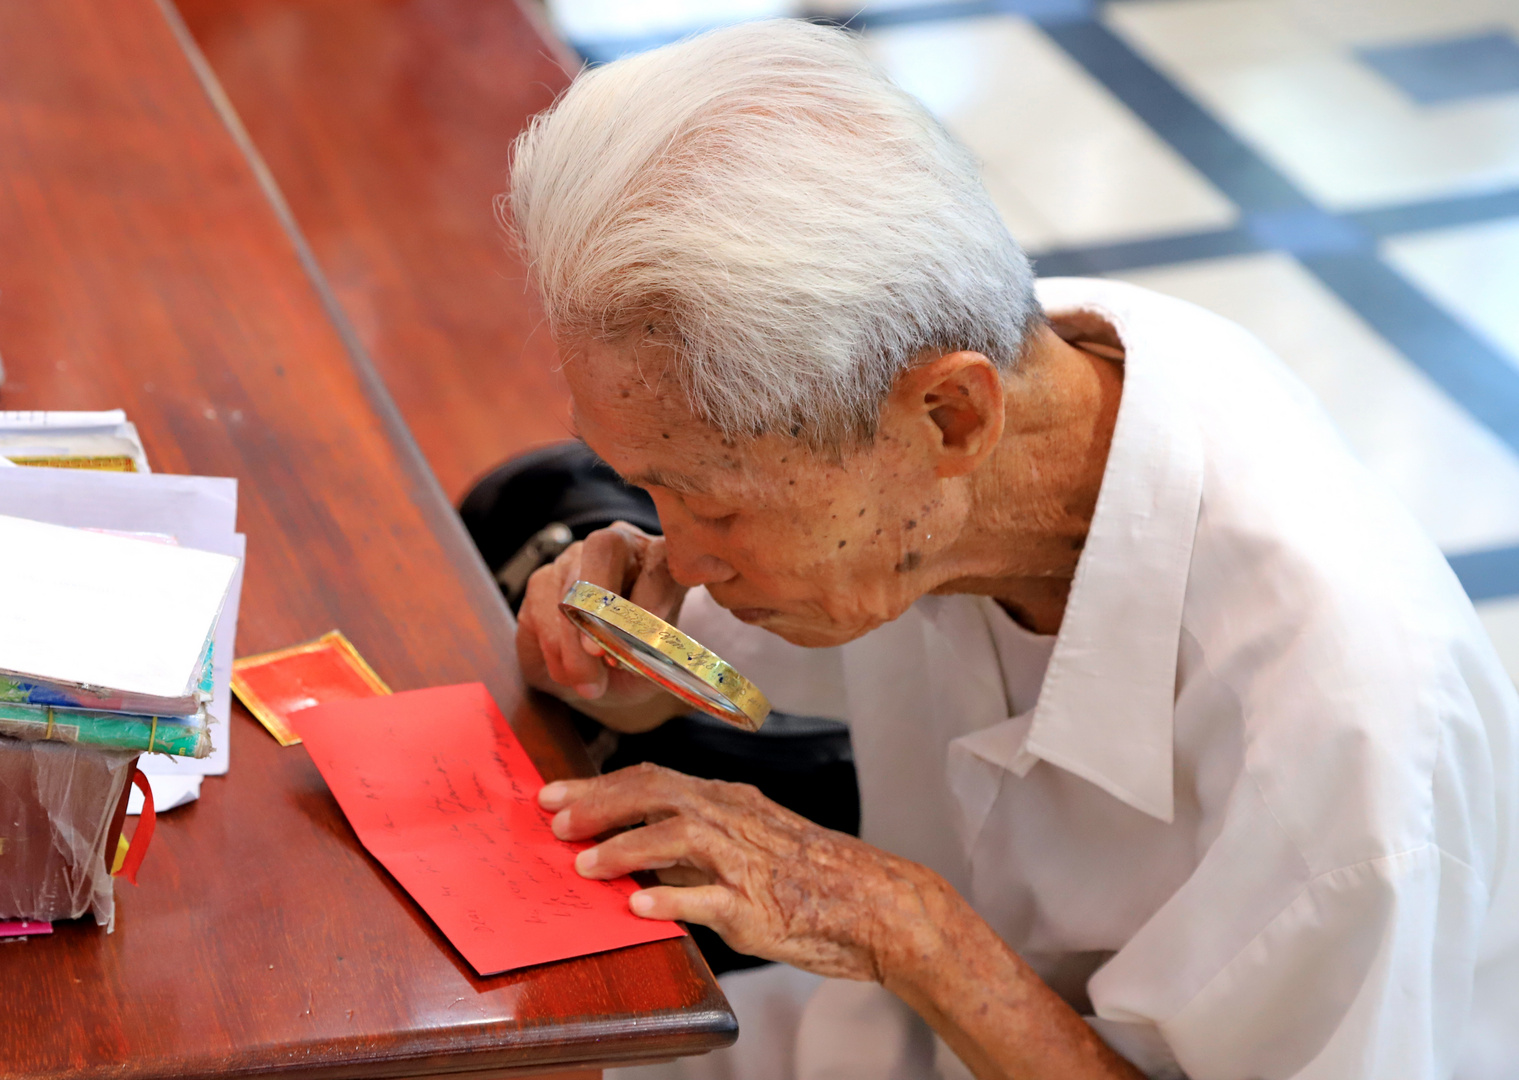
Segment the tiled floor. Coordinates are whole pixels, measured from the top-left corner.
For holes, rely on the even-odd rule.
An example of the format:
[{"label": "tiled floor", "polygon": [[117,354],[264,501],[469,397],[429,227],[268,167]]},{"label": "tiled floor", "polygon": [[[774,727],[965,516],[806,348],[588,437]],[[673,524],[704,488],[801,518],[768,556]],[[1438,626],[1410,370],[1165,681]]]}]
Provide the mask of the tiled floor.
[{"label": "tiled floor", "polygon": [[[1124,272],[1117,277],[1194,302],[1245,325],[1284,358],[1319,396],[1357,454],[1398,494],[1446,551],[1461,552],[1519,544],[1519,457],[1487,430],[1479,426],[1291,256],[1275,251]],[[1471,488],[1450,482],[1450,477],[1482,477],[1482,498],[1473,498]]]},{"label": "tiled floor", "polygon": [[[1103,21],[1214,113],[1326,209],[1347,210],[1519,184],[1519,93],[1461,95],[1432,106],[1421,103],[1358,54],[1357,45],[1408,44],[1409,20],[1384,16],[1359,22],[1348,15],[1349,9],[1410,8],[1411,4],[1336,4],[1338,18],[1325,18],[1310,0],[1146,0],[1108,5]],[[1498,12],[1476,17],[1474,8],[1499,8],[1453,0],[1426,0],[1414,42],[1468,37],[1505,26]],[[1519,7],[1506,6],[1508,30],[1519,27]],[[1432,17],[1443,8],[1446,19]]]},{"label": "tiled floor", "polygon": [[1382,246],[1383,257],[1413,282],[1484,335],[1512,362],[1519,365],[1519,216],[1487,222],[1391,237]]},{"label": "tiled floor", "polygon": [[[1222,228],[1235,224],[1237,208],[1074,60],[1056,48],[1029,21],[1006,14],[883,28],[869,36],[870,51],[899,84],[926,102],[983,162],[985,181],[1014,233],[1029,251]],[[1107,167],[1111,162],[1123,162],[1121,171]]]},{"label": "tiled floor", "polygon": [[1318,392],[1355,452],[1401,497],[1447,551],[1511,669],[1519,678],[1519,67],[1519,0],[880,0],[876,2],[549,0],[550,14],[584,56],[598,61],[741,18],[801,14],[851,20],[892,77],[927,103],[984,162],[986,182],[1013,232],[1037,258],[1041,273],[1110,273],[1200,303],[1253,329]]}]

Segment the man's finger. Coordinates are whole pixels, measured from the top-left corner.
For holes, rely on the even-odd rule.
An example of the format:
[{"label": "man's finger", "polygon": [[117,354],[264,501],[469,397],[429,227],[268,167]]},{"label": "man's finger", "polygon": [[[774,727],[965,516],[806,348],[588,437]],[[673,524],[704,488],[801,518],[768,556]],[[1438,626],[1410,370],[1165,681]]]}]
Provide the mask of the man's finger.
[{"label": "man's finger", "polygon": [[[518,654],[523,670],[534,684],[544,688],[544,679],[560,687],[573,686],[577,680],[587,678],[586,673],[566,664],[564,657],[563,617],[558,610],[559,576],[553,564],[541,568],[531,576],[519,615]],[[572,655],[571,666],[579,660],[577,649]]]},{"label": "man's finger", "polygon": [[661,870],[684,864],[722,877],[725,866],[732,863],[732,842],[719,832],[689,815],[678,815],[644,827],[620,833],[594,847],[581,852],[574,861],[576,869],[583,877],[608,881],[638,870]]},{"label": "man's finger", "polygon": [[567,644],[559,634],[541,639],[541,647],[548,672],[557,684],[570,689],[581,698],[596,699],[604,694],[607,685],[604,670],[597,659],[587,656],[573,639]]},{"label": "man's finger", "polygon": [[593,533],[584,541],[580,557],[580,578],[624,596],[637,575],[642,563],[642,548],[647,541],[643,534],[627,523],[619,522]]},{"label": "man's finger", "polygon": [[533,617],[549,672],[559,685],[571,688],[581,697],[594,700],[604,695],[607,685],[607,676],[599,648],[590,651],[583,646],[587,639],[558,609],[564,591],[582,572],[583,542],[572,545],[551,564],[537,571],[529,581],[529,595],[534,604]]},{"label": "man's finger", "polygon": [[694,867],[678,865],[673,867],[662,869],[654,872],[660,884],[669,886],[694,887],[712,884],[717,880],[714,874]]},{"label": "man's finger", "polygon": [[665,541],[661,536],[648,541],[643,552],[642,569],[627,596],[632,602],[669,621],[675,621],[686,592],[671,576],[665,554]]},{"label": "man's finger", "polygon": [[565,780],[551,782],[539,790],[538,799],[540,806],[547,811],[556,812],[583,796],[595,780]]},{"label": "man's finger", "polygon": [[552,827],[557,837],[568,840],[588,839],[611,830],[665,817],[692,806],[701,800],[701,781],[655,766],[642,763],[586,782],[590,786],[553,818]]},{"label": "man's finger", "polygon": [[735,924],[739,901],[732,891],[720,884],[690,887],[659,886],[641,890],[630,897],[629,906],[633,913],[643,918],[677,920],[708,926],[724,936]]}]

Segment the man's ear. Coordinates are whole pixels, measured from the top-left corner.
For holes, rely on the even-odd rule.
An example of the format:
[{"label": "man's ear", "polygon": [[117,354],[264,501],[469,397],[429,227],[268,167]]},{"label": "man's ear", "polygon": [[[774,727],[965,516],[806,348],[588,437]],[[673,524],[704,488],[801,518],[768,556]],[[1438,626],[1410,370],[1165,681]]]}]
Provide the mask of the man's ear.
[{"label": "man's ear", "polygon": [[889,407],[915,436],[925,439],[936,458],[935,470],[942,479],[973,472],[995,448],[1002,437],[1005,421],[1004,385],[996,367],[984,354],[963,350],[938,357],[901,372],[888,398]]}]

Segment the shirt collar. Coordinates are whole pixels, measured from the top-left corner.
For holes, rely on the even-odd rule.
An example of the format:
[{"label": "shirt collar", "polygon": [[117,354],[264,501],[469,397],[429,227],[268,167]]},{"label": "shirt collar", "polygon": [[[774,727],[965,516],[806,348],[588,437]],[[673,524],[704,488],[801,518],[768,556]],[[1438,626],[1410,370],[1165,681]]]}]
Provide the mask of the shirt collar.
[{"label": "shirt collar", "polygon": [[1039,282],[1040,301],[1052,315],[1084,310],[1100,315],[1116,329],[1125,349],[1123,391],[1092,525],[1076,570],[1060,630],[1019,758],[1037,757],[1090,781],[1126,803],[1165,822],[1173,821],[1174,703],[1182,609],[1201,498],[1203,459],[1200,432],[1166,375],[1163,352],[1171,335],[1158,315],[1147,310],[1145,291],[1122,283],[1075,279],[1050,279]]}]

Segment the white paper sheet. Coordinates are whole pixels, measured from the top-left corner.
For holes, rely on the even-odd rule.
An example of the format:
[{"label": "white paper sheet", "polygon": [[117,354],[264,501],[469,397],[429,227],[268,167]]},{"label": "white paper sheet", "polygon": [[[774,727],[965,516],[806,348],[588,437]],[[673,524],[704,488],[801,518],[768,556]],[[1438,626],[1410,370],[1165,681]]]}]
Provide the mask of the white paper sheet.
[{"label": "white paper sheet", "polygon": [[235,531],[237,484],[236,479],[158,474],[125,474],[66,469],[26,468],[6,471],[0,484],[0,513],[76,527],[166,533],[176,536],[182,546],[206,550],[202,542],[206,537],[223,537]]},{"label": "white paper sheet", "polygon": [[93,412],[61,411],[0,411],[0,458],[77,457],[112,457],[120,455],[132,458],[138,473],[151,472],[136,426],[127,421],[123,410]]},{"label": "white paper sheet", "polygon": [[202,550],[215,550],[238,557],[239,565],[228,592],[214,640],[213,665],[213,698],[208,708],[212,753],[203,759],[177,757],[161,754],[144,754],[139,761],[139,768],[151,777],[161,776],[220,775],[227,773],[229,762],[231,680],[246,542],[243,534],[230,534],[221,541],[203,540]]},{"label": "white paper sheet", "polygon": [[[155,813],[161,813],[194,801],[199,798],[203,776],[195,775],[168,775],[148,774],[148,782],[154,797]],[[144,804],[144,798],[134,784],[130,791],[127,815],[140,815]],[[140,760],[140,768],[150,759],[146,756]],[[147,773],[145,766],[142,770]]]},{"label": "white paper sheet", "polygon": [[[157,474],[149,475],[117,474],[58,469],[14,469],[0,471],[0,513],[78,527],[164,533],[175,536],[184,547],[243,557],[245,538],[234,533],[238,484],[235,479]],[[138,764],[148,775],[222,775],[229,767],[230,680],[242,578],[241,564],[232,584],[215,634],[214,698],[209,708],[212,755],[203,759],[175,758],[158,754],[144,755]]]},{"label": "white paper sheet", "polygon": [[192,693],[207,638],[212,634],[238,562],[234,557],[0,515],[0,670],[35,679],[168,699]]},{"label": "white paper sheet", "polygon": [[66,411],[22,410],[0,411],[0,429],[9,430],[51,428],[69,428],[78,429],[108,427],[127,422],[124,409],[98,411]]}]

